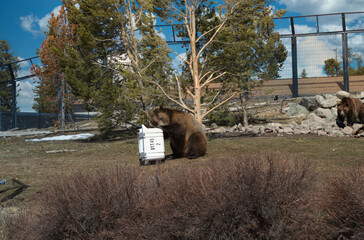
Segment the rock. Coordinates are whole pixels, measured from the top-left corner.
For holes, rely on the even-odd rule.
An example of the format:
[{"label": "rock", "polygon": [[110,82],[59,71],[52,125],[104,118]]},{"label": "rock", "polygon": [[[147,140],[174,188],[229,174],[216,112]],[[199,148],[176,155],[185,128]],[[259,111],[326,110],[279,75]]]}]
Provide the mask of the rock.
[{"label": "rock", "polygon": [[353,131],[354,130],[350,127],[346,126],[346,127],[342,129],[342,133],[344,133],[346,135],[351,135]]},{"label": "rock", "polygon": [[324,108],[330,108],[335,107],[340,100],[340,99],[335,96],[329,94],[325,94],[327,95],[324,95],[325,100],[321,103],[321,106]]},{"label": "rock", "polygon": [[282,132],[283,133],[288,134],[292,134],[293,133],[293,129],[289,127],[284,127],[282,130],[281,128]]},{"label": "rock", "polygon": [[307,117],[307,120],[311,120],[313,122],[326,123],[325,119],[322,118],[318,116],[314,113],[310,113]]},{"label": "rock", "polygon": [[234,132],[238,131],[238,127],[239,126],[235,125],[226,131],[230,132]]},{"label": "rock", "polygon": [[363,126],[362,124],[354,123],[352,127],[354,132],[355,132]]},{"label": "rock", "polygon": [[251,130],[251,133],[254,134],[259,134],[264,133],[264,128],[265,127],[261,126],[257,125],[259,126],[253,126]]},{"label": "rock", "polygon": [[225,133],[226,131],[227,130],[223,127],[219,127],[219,128],[213,130],[212,132],[215,133]]},{"label": "rock", "polygon": [[[243,126],[240,122],[237,126],[239,131],[243,131],[244,126],[243,128]],[[246,129],[244,129],[244,130],[245,130]]]},{"label": "rock", "polygon": [[342,99],[344,97],[350,97],[351,96],[350,93],[349,93],[345,91],[339,91],[336,93],[336,97],[339,97],[337,98]]},{"label": "rock", "polygon": [[325,136],[328,134],[326,132],[322,130],[318,130],[317,133],[319,136]]},{"label": "rock", "polygon": [[211,126],[212,129],[217,129],[218,127],[219,126],[215,123],[212,123]]},{"label": "rock", "polygon": [[303,106],[296,103],[289,103],[288,106],[289,107],[287,111],[287,115],[291,116],[295,116],[300,115],[302,114],[307,116],[309,113],[309,111]]},{"label": "rock", "polygon": [[318,108],[318,104],[315,98],[313,97],[303,97],[299,103],[299,104],[303,106],[309,111],[313,111]]},{"label": "rock", "polygon": [[340,131],[336,130],[331,131],[329,134],[328,132],[329,136],[334,137],[341,137],[345,135]]},{"label": "rock", "polygon": [[268,123],[266,126],[266,130],[268,129],[273,131],[277,131],[282,128],[282,125],[279,123]]},{"label": "rock", "polygon": [[324,97],[320,95],[316,95],[315,98],[318,104],[318,105],[322,107],[322,103],[325,101]]},{"label": "rock", "polygon": [[310,130],[306,129],[302,129],[300,130],[301,134],[309,134],[310,132]]},{"label": "rock", "polygon": [[337,107],[333,107],[332,109],[331,107],[331,114],[335,117],[337,117]]},{"label": "rock", "polygon": [[317,108],[315,111],[316,115],[323,118],[328,118],[332,116],[332,113],[330,109],[321,108]]},{"label": "rock", "polygon": [[297,129],[294,129],[293,132],[294,135],[300,135],[301,134],[301,130]]}]

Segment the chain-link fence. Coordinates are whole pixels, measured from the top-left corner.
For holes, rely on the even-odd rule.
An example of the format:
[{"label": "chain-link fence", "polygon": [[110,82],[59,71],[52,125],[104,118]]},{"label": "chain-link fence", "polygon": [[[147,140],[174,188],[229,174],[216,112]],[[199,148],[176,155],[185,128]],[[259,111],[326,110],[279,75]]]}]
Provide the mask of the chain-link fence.
[{"label": "chain-link fence", "polygon": [[[15,119],[15,128],[21,130],[19,129],[42,128],[46,128],[54,126],[58,120],[58,116],[55,114],[42,113],[28,112],[17,112]],[[11,112],[0,112],[0,131],[5,131],[13,128],[13,118]],[[94,115],[86,114],[66,114],[65,119],[67,123],[73,123],[91,119]]]},{"label": "chain-link fence", "polygon": [[281,34],[282,43],[286,46],[288,54],[282,70],[280,73],[281,79],[269,80],[265,81],[259,95],[283,95],[295,97],[299,96],[330,93],[334,93],[341,90],[356,93],[364,91],[364,66],[362,66],[364,54],[364,12],[352,13],[328,14],[297,17],[285,17],[275,19],[277,26],[282,26],[278,30]]},{"label": "chain-link fence", "polygon": [[[8,64],[0,64],[0,131],[12,129],[47,128],[53,126],[58,122],[59,118],[56,114],[40,113],[35,112],[33,108],[35,94],[34,93],[34,87],[37,81],[34,74],[30,73],[30,68],[33,64],[37,63],[38,57],[34,57],[32,58],[24,59]],[[93,113],[85,112],[83,108],[78,105],[74,105],[76,110],[83,112],[78,114],[65,114],[65,122],[77,122],[91,119],[95,114]]]},{"label": "chain-link fence", "polygon": [[[273,96],[277,95],[294,97],[328,93],[334,93],[340,90],[344,90],[353,93],[364,92],[364,68],[363,64],[364,50],[364,12],[327,14],[293,17],[275,18],[276,27],[287,50],[287,58],[280,73],[280,79],[273,79],[264,82],[262,87],[254,93],[259,96]],[[0,99],[3,110],[0,116],[0,130],[5,130],[13,128],[43,128],[53,125],[57,117],[49,114],[35,113],[32,108],[33,100],[29,100],[33,96],[27,96],[30,92],[34,95],[33,90],[34,84],[31,79],[35,76],[25,69],[30,67],[38,57],[21,60],[11,64],[0,64],[0,72],[8,77],[0,76],[0,90],[6,86],[8,93],[6,107],[4,100]],[[173,40],[166,42],[170,45],[185,43],[180,39],[175,38],[173,25],[158,25],[161,29],[166,28],[173,33]],[[67,121],[76,121],[91,118],[91,115],[87,115],[69,117]],[[28,105],[25,111],[19,106]],[[33,113],[26,112],[29,108]],[[12,71],[15,67],[20,69]]]}]

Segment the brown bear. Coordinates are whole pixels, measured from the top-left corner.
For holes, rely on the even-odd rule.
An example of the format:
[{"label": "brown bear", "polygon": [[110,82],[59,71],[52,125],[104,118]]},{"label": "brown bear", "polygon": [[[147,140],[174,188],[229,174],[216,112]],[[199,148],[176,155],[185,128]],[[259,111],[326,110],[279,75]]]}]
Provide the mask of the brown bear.
[{"label": "brown bear", "polygon": [[173,152],[173,157],[178,158],[182,157],[195,158],[205,155],[206,151],[207,139],[203,129],[202,125],[197,122],[191,115],[185,112],[179,110],[169,109],[161,106],[148,113],[149,119],[153,126],[157,127],[162,129],[170,139],[170,145]]},{"label": "brown bear", "polygon": [[363,122],[364,124],[364,106],[360,99],[356,99],[347,97],[343,97],[339,103],[337,105],[337,124],[341,127],[345,126],[343,123],[346,117],[347,121],[347,126],[353,126],[353,125],[358,118],[362,124]]}]

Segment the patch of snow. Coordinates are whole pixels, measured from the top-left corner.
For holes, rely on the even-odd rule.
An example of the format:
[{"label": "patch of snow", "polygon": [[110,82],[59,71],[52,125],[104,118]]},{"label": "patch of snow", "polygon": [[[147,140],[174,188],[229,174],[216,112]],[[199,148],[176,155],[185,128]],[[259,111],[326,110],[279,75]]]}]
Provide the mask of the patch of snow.
[{"label": "patch of snow", "polygon": [[90,138],[94,136],[94,134],[88,133],[83,133],[85,134],[69,135],[63,135],[51,137],[46,137],[38,139],[34,139],[26,140],[27,141],[31,141],[35,142],[42,141],[57,141],[74,140],[79,140],[86,139]]}]

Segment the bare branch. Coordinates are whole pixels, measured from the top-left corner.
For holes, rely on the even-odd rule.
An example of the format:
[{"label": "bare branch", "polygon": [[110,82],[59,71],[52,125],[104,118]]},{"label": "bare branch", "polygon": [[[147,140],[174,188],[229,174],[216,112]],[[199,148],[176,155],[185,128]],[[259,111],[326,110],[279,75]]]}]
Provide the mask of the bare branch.
[{"label": "bare branch", "polygon": [[219,25],[218,26],[218,27],[214,34],[213,35],[205,45],[201,47],[200,51],[198,52],[197,57],[199,57],[203,51],[207,46],[209,46],[216,36],[220,31],[225,24],[227,19],[223,19],[225,20]]},{"label": "bare branch", "polygon": [[189,65],[191,64],[187,61],[188,60],[184,58],[173,49],[172,48],[173,52],[172,53],[176,55],[187,64]]},{"label": "bare branch", "polygon": [[221,91],[221,86],[220,88],[217,92],[213,98],[209,103],[204,103],[200,105],[205,106],[207,107],[213,103],[214,101],[215,103],[216,98],[220,95]]},{"label": "bare branch", "polygon": [[[223,20],[221,24],[219,25],[218,26],[216,30],[213,35],[209,40],[200,50],[197,55],[197,57],[199,57],[206,47],[209,46],[216,36],[220,31],[223,27],[229,18],[229,16],[226,16]],[[240,4],[238,3],[237,3],[232,7],[231,12],[231,13],[234,12],[235,8]]]},{"label": "bare branch", "polygon": [[157,59],[153,59],[145,68],[141,69],[141,72],[143,72],[151,66],[149,65],[152,65],[156,60]]},{"label": "bare branch", "polygon": [[133,28],[134,30],[141,19],[143,11],[143,5],[141,5],[139,12],[138,18],[136,18]]},{"label": "bare branch", "polygon": [[219,25],[216,26],[202,34],[201,36],[197,38],[196,42],[197,42],[203,37],[212,31],[219,27]]},{"label": "bare branch", "polygon": [[164,95],[169,99],[180,106],[185,109],[189,112],[193,113],[193,110],[189,108],[185,103],[184,105],[184,102],[181,103],[173,98],[167,93],[166,92],[160,84],[154,81],[146,80],[146,82],[152,83],[158,86],[161,90]]},{"label": "bare branch", "polygon": [[202,117],[203,118],[211,112],[217,108],[221,106],[227,102],[231,99],[237,94],[235,93],[233,93],[233,94],[221,102],[210,109],[203,114]]},{"label": "bare branch", "polygon": [[187,93],[194,99],[195,99],[195,95],[187,88],[186,89]]},{"label": "bare branch", "polygon": [[184,105],[186,110],[187,109],[188,109],[187,105],[185,104],[182,98],[182,91],[180,86],[180,82],[179,82],[177,74],[175,74],[176,81],[177,83],[178,91],[179,99],[180,103]]},{"label": "bare branch", "polygon": [[210,83],[216,79],[217,79],[226,74],[228,72],[224,72],[218,75],[219,76],[212,77],[215,72],[213,72],[209,77],[201,86],[201,88],[205,87],[206,85]]}]

